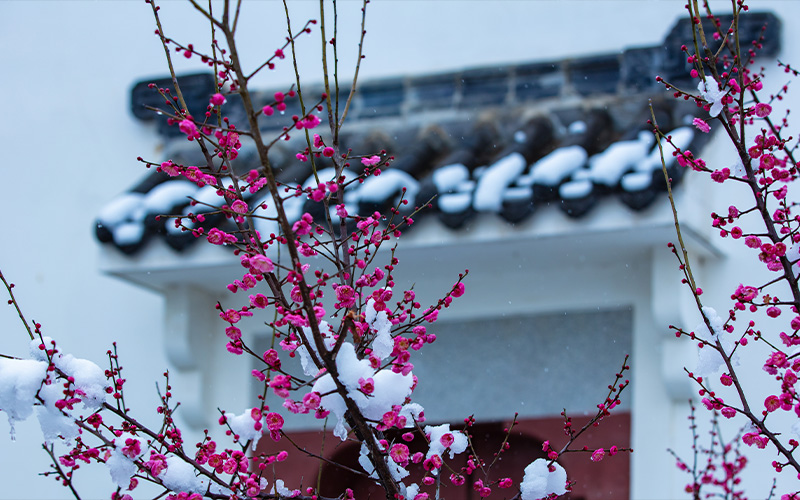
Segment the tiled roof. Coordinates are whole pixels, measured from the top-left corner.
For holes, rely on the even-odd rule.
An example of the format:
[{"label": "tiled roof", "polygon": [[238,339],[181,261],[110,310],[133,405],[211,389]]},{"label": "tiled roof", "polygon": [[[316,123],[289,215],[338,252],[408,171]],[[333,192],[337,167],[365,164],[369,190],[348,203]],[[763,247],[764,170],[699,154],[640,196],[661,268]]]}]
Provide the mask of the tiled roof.
[{"label": "tiled roof", "polygon": [[[467,226],[477,213],[496,213],[499,223],[513,224],[532,216],[542,206],[556,206],[572,217],[582,217],[605,197],[616,197],[633,210],[643,210],[666,190],[658,148],[646,124],[651,102],[662,130],[669,130],[676,145],[697,151],[708,137],[689,126],[693,117],[705,112],[692,103],[663,98],[664,91],[652,77],[657,74],[688,89],[693,87],[679,42],[686,27],[680,22],[662,46],[630,49],[618,54],[600,55],[579,59],[466,70],[459,72],[366,82],[359,88],[349,123],[341,138],[343,147],[361,155],[384,149],[395,158],[379,177],[371,177],[344,194],[349,214],[387,213],[405,187],[410,209],[431,201],[432,208],[417,215],[437,218],[453,231]],[[143,247],[150,238],[162,238],[178,252],[189,247],[196,239],[155,215],[203,213],[205,204],[219,204],[214,187],[201,187],[183,178],[152,171],[135,187],[111,201],[97,216],[96,237],[130,255]],[[204,159],[194,144],[141,105],[160,106],[161,98],[145,87],[152,79],[135,85],[132,92],[132,110],[140,119],[157,119],[157,130],[166,142],[164,158],[182,165],[203,165]],[[270,157],[279,181],[290,186],[315,183],[309,164],[298,161],[294,155],[305,148],[305,139],[298,137],[270,149]],[[179,78],[191,112],[202,114],[214,87],[211,75],[196,74]],[[253,146],[245,142],[233,167],[241,174],[259,166]],[[296,198],[286,205],[290,217],[297,219],[305,211],[321,219],[320,204]],[[744,29],[758,34],[764,22],[777,27],[777,19],[770,14],[749,14]],[[233,95],[223,112],[244,129],[244,116]],[[760,53],[769,55],[777,52],[778,30],[769,30]],[[665,160],[674,183],[680,183],[683,171],[668,153]],[[269,124],[284,126],[297,103],[287,99],[286,120],[275,115]],[[209,215],[203,224],[207,228],[228,224],[223,216]],[[261,234],[278,232],[274,223],[259,220]],[[324,180],[330,164],[316,158],[319,178]],[[246,200],[250,206],[270,195],[262,190]],[[360,173],[361,163],[353,160],[351,175]],[[269,102],[274,91],[255,96]],[[160,86],[170,86],[166,80],[155,82]],[[200,203],[190,207],[189,197]]]}]

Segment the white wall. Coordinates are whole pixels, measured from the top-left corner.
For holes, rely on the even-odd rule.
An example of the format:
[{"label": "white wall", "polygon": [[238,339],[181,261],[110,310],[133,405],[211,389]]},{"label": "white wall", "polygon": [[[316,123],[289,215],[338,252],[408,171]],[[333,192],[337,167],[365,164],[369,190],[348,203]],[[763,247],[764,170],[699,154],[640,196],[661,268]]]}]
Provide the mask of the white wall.
[{"label": "white wall", "polygon": [[[0,6],[0,63],[5,70],[0,83],[4,115],[0,131],[5,140],[3,207],[4,217],[0,267],[7,277],[18,284],[17,293],[28,316],[44,324],[44,332],[59,339],[66,350],[102,363],[111,342],[117,340],[127,373],[129,405],[141,413],[154,415],[154,383],[167,364],[161,349],[163,305],[159,297],[97,273],[99,249],[91,234],[94,216],[104,204],[144,175],[136,156],[158,156],[155,132],[132,119],[128,109],[128,92],[133,81],[166,73],[149,8],[144,2],[41,2],[5,1]],[[369,4],[366,53],[362,76],[368,78],[451,70],[464,67],[609,52],[631,46],[661,43],[685,1],[642,1],[430,2],[397,0]],[[5,419],[0,417],[0,498],[64,498],[67,491],[35,475],[47,467],[35,422],[17,426],[18,442],[8,443]],[[242,29],[245,62],[257,60],[249,51],[277,45],[286,36],[279,2],[246,3]],[[167,35],[200,45],[204,39],[204,23],[185,5],[167,1],[162,10]],[[15,315],[8,309],[0,311],[1,353],[24,356],[27,342]],[[359,2],[342,2],[339,40],[343,68],[352,60]],[[78,484],[89,498],[107,498],[110,493],[104,471],[82,471]],[[757,6],[782,13],[785,20],[795,19],[800,7],[796,3],[762,0]],[[788,41],[792,30],[785,27],[784,59],[797,62],[799,53]],[[314,15],[315,2],[289,2],[301,17]],[[175,58],[179,70],[198,69],[199,61]],[[269,84],[291,82],[290,74],[282,69]],[[318,38],[303,38],[304,50],[317,51]],[[738,260],[724,263],[721,275],[738,268]],[[727,284],[713,296],[721,301],[729,293]],[[313,72],[314,58],[300,68]]]}]

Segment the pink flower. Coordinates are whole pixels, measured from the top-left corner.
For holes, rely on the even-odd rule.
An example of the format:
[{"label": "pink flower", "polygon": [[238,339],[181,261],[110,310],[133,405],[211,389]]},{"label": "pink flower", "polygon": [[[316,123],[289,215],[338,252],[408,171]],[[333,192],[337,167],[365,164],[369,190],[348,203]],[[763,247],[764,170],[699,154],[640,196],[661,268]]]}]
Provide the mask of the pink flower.
[{"label": "pink flower", "polygon": [[220,317],[225,321],[233,324],[238,322],[241,318],[241,314],[237,310],[233,309],[229,309],[219,313]]},{"label": "pink flower", "polygon": [[160,170],[165,173],[166,173],[171,177],[175,177],[181,173],[181,169],[171,161],[163,162],[160,166]]},{"label": "pink flower", "polygon": [[258,294],[249,296],[250,302],[252,306],[261,309],[265,309],[268,305],[268,299],[264,294],[258,293]]},{"label": "pink flower", "polygon": [[250,258],[250,267],[259,273],[268,273],[274,271],[274,265],[272,261],[267,257],[260,254],[256,254]]},{"label": "pink flower", "polygon": [[755,108],[755,114],[760,118],[764,118],[768,116],[772,112],[772,108],[769,104],[763,103],[758,103]]},{"label": "pink flower", "polygon": [[238,466],[238,462],[234,459],[230,459],[226,460],[223,466],[224,473],[231,474],[237,470]]},{"label": "pink flower", "polygon": [[465,478],[463,475],[454,473],[450,475],[450,480],[454,485],[458,486],[463,485],[465,482]]},{"label": "pink flower", "polygon": [[372,156],[368,158],[365,158],[367,157],[361,159],[361,163],[365,166],[371,166],[375,165],[380,162],[380,157],[378,156]]},{"label": "pink flower", "polygon": [[166,458],[164,455],[156,453],[155,451],[151,450],[151,454],[150,459],[144,465],[150,472],[154,476],[159,476],[163,470],[167,469]]},{"label": "pink flower", "polygon": [[284,421],[283,417],[277,413],[272,412],[266,415],[266,420],[267,426],[270,431],[278,431],[283,427]]},{"label": "pink flower", "polygon": [[326,189],[324,184],[320,184],[317,188],[312,191],[310,196],[314,201],[319,202],[325,197],[325,193]]},{"label": "pink flower", "polygon": [[226,243],[234,243],[238,240],[236,237],[218,229],[219,228],[212,228],[209,232],[207,236],[208,242],[217,245],[222,245]]},{"label": "pink flower", "polygon": [[263,114],[267,116],[272,116],[274,113],[274,109],[272,106],[268,105],[267,105],[262,108],[262,110]]},{"label": "pink flower", "polygon": [[311,225],[313,222],[313,218],[309,213],[304,213],[300,220],[296,221],[293,225],[292,229],[296,234],[298,236],[302,236],[311,233]]},{"label": "pink flower", "polygon": [[311,392],[303,395],[303,404],[306,408],[311,409],[318,409],[321,399],[320,394],[316,392]]},{"label": "pink flower", "polygon": [[769,412],[773,412],[781,407],[781,403],[778,397],[774,395],[769,395],[765,400],[764,405],[768,413]]},{"label": "pink flower", "polygon": [[234,341],[240,339],[242,335],[241,331],[238,327],[231,325],[225,328],[226,336],[230,339]]},{"label": "pink flower", "polygon": [[316,115],[310,114],[305,119],[298,121],[298,128],[302,128],[311,129],[316,128],[321,122],[320,118]]},{"label": "pink flower", "polygon": [[220,93],[216,93],[210,97],[210,103],[214,106],[220,106],[224,104],[225,104],[226,100],[224,96]]},{"label": "pink flower", "polygon": [[241,341],[231,341],[233,342],[228,342],[226,345],[226,349],[231,353],[235,355],[242,355],[243,353],[242,345]]},{"label": "pink flower", "polygon": [[498,483],[498,487],[501,488],[510,488],[513,484],[513,480],[510,478],[502,478]]},{"label": "pink flower", "polygon": [[602,460],[605,456],[605,452],[603,448],[599,448],[593,452],[591,456],[591,460],[594,462],[598,462]]},{"label": "pink flower", "polygon": [[274,349],[270,349],[265,351],[262,358],[267,365],[271,367],[278,368],[280,367],[280,362],[277,351]]},{"label": "pink flower", "polygon": [[749,446],[752,446],[754,443],[759,449],[764,449],[769,441],[769,437],[760,435],[758,433],[752,432],[751,433],[747,433],[742,436],[742,441]]},{"label": "pink flower", "polygon": [[441,458],[438,454],[434,454],[430,458],[423,461],[423,467],[428,471],[441,469],[443,462]]},{"label": "pink flower", "polygon": [[347,285],[343,285],[336,288],[336,297],[338,302],[335,307],[347,308],[351,307],[355,304],[356,300],[356,294],[353,288]]},{"label": "pink flower", "polygon": [[751,248],[760,248],[761,244],[762,243],[760,238],[756,236],[752,235],[745,237],[745,245]]},{"label": "pink flower", "polygon": [[362,377],[358,380],[360,389],[364,394],[372,394],[375,388],[373,379],[371,377],[366,379]]},{"label": "pink flower", "polygon": [[231,209],[235,212],[240,214],[244,214],[247,213],[248,209],[248,204],[241,200],[236,200],[231,204]]},{"label": "pink flower", "polygon": [[398,443],[393,445],[390,449],[389,454],[390,458],[399,465],[403,466],[407,465],[410,459],[409,447],[402,443]]},{"label": "pink flower", "polygon": [[387,411],[383,416],[381,420],[382,424],[387,428],[394,426],[397,416],[397,414],[393,411]]},{"label": "pink flower", "polygon": [[323,156],[330,158],[331,156],[332,158],[335,153],[335,150],[331,147],[325,147],[322,152]]},{"label": "pink flower", "polygon": [[708,133],[710,131],[710,127],[705,121],[700,118],[694,118],[693,121],[693,125],[699,130],[704,133]]},{"label": "pink flower", "polygon": [[349,215],[344,204],[338,204],[340,205],[336,205],[336,214],[341,218],[345,218]]},{"label": "pink flower", "polygon": [[94,414],[93,414],[87,419],[87,423],[91,425],[97,430],[102,423],[103,421],[101,415],[97,413]]},{"label": "pink flower", "polygon": [[711,173],[711,178],[716,182],[721,183],[725,181],[730,175],[730,169],[726,167],[720,170],[716,170]]},{"label": "pink flower", "polygon": [[179,122],[179,128],[182,133],[186,134],[189,140],[200,137],[200,135],[195,124],[191,121],[193,120],[185,119]]},{"label": "pink flower", "polygon": [[128,438],[125,442],[126,446],[123,447],[122,450],[123,455],[131,459],[136,459],[141,453],[141,444],[138,439]]},{"label": "pink flower", "polygon": [[452,433],[445,433],[445,434],[441,436],[440,440],[441,444],[447,448],[448,448],[452,445],[454,441],[454,437]]}]

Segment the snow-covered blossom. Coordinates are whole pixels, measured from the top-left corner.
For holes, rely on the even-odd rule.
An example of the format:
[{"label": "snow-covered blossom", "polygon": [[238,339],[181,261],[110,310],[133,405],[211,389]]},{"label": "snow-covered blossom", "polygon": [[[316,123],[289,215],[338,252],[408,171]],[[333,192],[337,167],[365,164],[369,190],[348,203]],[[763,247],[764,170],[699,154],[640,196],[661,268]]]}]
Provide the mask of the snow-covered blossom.
[{"label": "snow-covered blossom", "polygon": [[45,377],[48,364],[42,361],[32,360],[23,360],[0,358],[0,408],[8,418],[12,440],[14,436],[14,423],[28,418],[32,413],[36,394]]},{"label": "snow-covered blossom", "polygon": [[[705,377],[713,375],[724,365],[724,361],[721,355],[713,346],[718,340],[726,353],[733,352],[734,342],[731,335],[726,333],[724,327],[724,321],[712,307],[704,306],[703,312],[712,328],[714,333],[709,332],[705,322],[699,323],[695,329],[697,337],[701,340],[709,343],[713,345],[705,345],[697,349],[698,354],[697,365],[694,371],[696,375]],[[738,365],[738,359],[739,355],[738,352],[733,354],[731,360],[734,365]]]},{"label": "snow-covered blossom", "polygon": [[[354,345],[349,342],[343,342],[336,358],[336,363],[340,380],[348,390],[348,395],[359,407],[367,419],[378,421],[383,419],[385,414],[392,412],[396,415],[404,411],[403,403],[410,394],[414,378],[411,373],[405,375],[388,370],[375,371],[368,360],[358,358]],[[346,407],[341,397],[336,391],[336,387],[330,375],[326,373],[316,381],[312,388],[314,392],[326,395],[321,398],[321,406],[335,414],[338,418],[333,434],[343,440],[348,436],[344,424],[344,415]],[[371,396],[364,395],[358,380],[372,377],[374,384],[374,390]]]},{"label": "snow-covered blossom", "polygon": [[240,442],[245,443],[252,440],[252,450],[255,450],[258,442],[262,435],[264,417],[257,408],[245,410],[241,415],[236,415],[225,411],[220,421],[228,425],[235,434],[239,436]]},{"label": "snow-covered blossom", "polygon": [[137,471],[139,469],[132,459],[126,456],[117,449],[114,449],[106,460],[105,463],[113,482],[121,488],[126,488],[129,486],[131,479]]},{"label": "snow-covered blossom", "polygon": [[722,110],[723,106],[723,98],[727,95],[727,91],[720,91],[718,82],[711,77],[706,76],[704,81],[699,82],[697,87],[703,98],[710,105],[709,114],[713,119],[718,116]]},{"label": "snow-covered blossom", "polygon": [[450,458],[454,458],[456,454],[464,453],[468,445],[468,440],[465,434],[460,431],[451,431],[449,424],[443,424],[438,426],[425,426],[425,433],[430,435],[430,446],[425,458],[430,458],[435,455],[443,455],[445,451],[449,450]]},{"label": "snow-covered blossom", "polygon": [[548,467],[548,460],[539,458],[525,468],[523,480],[520,486],[521,500],[538,500],[546,497],[552,494],[561,495],[567,492],[566,487],[567,478],[566,471],[558,463],[554,462]]},{"label": "snow-covered blossom", "polygon": [[166,459],[166,469],[162,471],[158,476],[164,486],[173,491],[202,494],[205,493],[208,487],[208,481],[197,476],[194,467],[177,456],[168,456]]}]

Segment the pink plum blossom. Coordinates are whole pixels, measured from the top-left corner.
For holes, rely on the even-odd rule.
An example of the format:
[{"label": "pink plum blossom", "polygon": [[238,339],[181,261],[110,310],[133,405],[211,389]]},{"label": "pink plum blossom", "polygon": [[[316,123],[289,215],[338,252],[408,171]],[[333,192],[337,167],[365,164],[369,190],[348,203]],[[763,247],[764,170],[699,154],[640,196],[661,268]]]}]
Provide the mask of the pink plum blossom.
[{"label": "pink plum blossom", "polygon": [[366,166],[371,166],[375,165],[380,162],[380,157],[378,156],[373,156],[369,157],[366,157],[361,159],[361,163]]},{"label": "pink plum blossom", "polygon": [[692,124],[699,130],[704,133],[708,133],[710,130],[710,126],[705,121],[700,118],[694,118]]},{"label": "pink plum blossom", "polygon": [[224,96],[220,93],[216,93],[210,97],[210,104],[214,106],[220,106],[224,104],[225,104],[226,100]]},{"label": "pink plum blossom", "polygon": [[769,104],[763,103],[758,103],[755,107],[755,114],[760,118],[764,118],[768,116],[772,112],[772,108]]},{"label": "pink plum blossom", "polygon": [[260,254],[256,254],[250,258],[250,267],[254,269],[259,273],[268,273],[274,271],[274,265],[270,258]]}]

